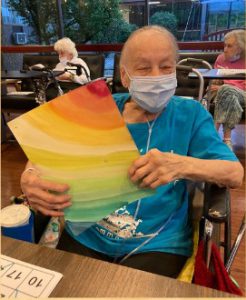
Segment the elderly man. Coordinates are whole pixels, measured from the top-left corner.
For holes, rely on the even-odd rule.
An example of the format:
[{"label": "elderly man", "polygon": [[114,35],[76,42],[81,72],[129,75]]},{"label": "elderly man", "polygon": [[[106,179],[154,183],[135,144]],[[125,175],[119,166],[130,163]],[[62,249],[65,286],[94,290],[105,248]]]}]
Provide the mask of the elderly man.
[{"label": "elderly man", "polygon": [[[192,249],[191,229],[188,218],[188,197],[186,187],[186,179],[215,182],[219,185],[235,188],[240,186],[243,178],[243,169],[235,156],[221,140],[216,131],[211,116],[198,102],[173,96],[176,88],[176,76],[175,72],[177,47],[174,37],[165,29],[157,26],[142,27],[133,33],[126,42],[122,51],[120,64],[122,84],[129,89],[129,94],[119,94],[114,96],[116,103],[124,118],[141,155],[132,165],[129,170],[129,176],[132,181],[142,187],[157,188],[153,196],[141,199],[121,208],[102,219],[85,231],[81,231],[79,227],[69,221],[61,237],[58,248],[125,265],[135,268],[172,277],[177,277]],[[22,188],[32,206],[47,215],[56,216],[64,215],[61,210],[71,204],[68,194],[58,195],[46,191],[65,192],[69,187],[63,184],[48,182],[39,178],[34,166],[28,163],[27,168],[23,173],[21,179]]]}]

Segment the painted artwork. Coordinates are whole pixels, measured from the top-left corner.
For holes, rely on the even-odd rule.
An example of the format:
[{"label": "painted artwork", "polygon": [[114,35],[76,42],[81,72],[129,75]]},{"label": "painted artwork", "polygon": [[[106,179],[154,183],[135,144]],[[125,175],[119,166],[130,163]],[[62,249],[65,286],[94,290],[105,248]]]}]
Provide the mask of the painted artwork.
[{"label": "painted artwork", "polygon": [[128,179],[127,171],[132,162],[139,156],[138,150],[108,89],[106,83],[101,79],[71,91],[24,114],[9,122],[8,125],[30,161],[35,164],[41,172],[43,178],[54,181],[69,184],[71,188],[69,192],[72,196],[72,206],[65,210],[65,219],[74,222],[93,222],[97,221],[123,206],[140,198],[148,196],[151,192],[145,189],[140,189]]}]

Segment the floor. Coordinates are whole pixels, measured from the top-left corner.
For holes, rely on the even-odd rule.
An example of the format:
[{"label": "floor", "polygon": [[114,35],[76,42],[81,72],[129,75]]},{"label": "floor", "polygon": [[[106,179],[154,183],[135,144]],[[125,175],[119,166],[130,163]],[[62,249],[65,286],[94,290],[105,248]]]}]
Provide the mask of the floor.
[{"label": "floor", "polygon": [[[242,185],[239,189],[231,190],[231,213],[232,219],[231,217],[232,227],[232,245],[237,235],[243,218],[245,214],[246,209],[245,184],[245,177]],[[246,247],[245,240],[245,235],[242,241],[234,261],[232,265],[231,274],[238,283],[243,291],[245,296],[246,291],[245,288],[245,279],[246,281],[245,272],[246,267],[245,260],[246,251],[245,245]],[[245,170],[245,119],[242,123],[237,126],[232,135],[233,149],[235,153],[244,167]]]},{"label": "floor", "polygon": [[[1,151],[2,155],[2,160],[1,169],[2,173],[1,188],[1,207],[4,207],[10,203],[10,197],[14,195],[20,195],[21,193],[19,182],[21,174],[27,160],[25,155],[15,140],[14,142],[2,143]],[[243,217],[245,212],[245,178],[243,185],[239,188],[231,191],[231,199],[232,231],[232,242],[235,240]],[[245,237],[244,237],[232,266],[231,270],[231,274],[238,283],[245,294]],[[232,140],[234,144],[234,150],[244,167],[245,165],[245,121],[234,130]]]}]

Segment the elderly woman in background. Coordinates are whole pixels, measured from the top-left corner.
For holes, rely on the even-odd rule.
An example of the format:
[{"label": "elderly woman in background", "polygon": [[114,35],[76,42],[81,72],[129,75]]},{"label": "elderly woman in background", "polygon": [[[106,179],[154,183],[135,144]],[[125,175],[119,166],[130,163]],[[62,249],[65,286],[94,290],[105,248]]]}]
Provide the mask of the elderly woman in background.
[{"label": "elderly woman in background", "polygon": [[[83,84],[87,83],[90,79],[90,71],[86,63],[80,58],[78,58],[78,53],[75,47],[75,43],[68,38],[64,37],[56,42],[54,45],[54,50],[58,53],[59,57],[59,62],[55,67],[54,71],[63,71],[65,68],[70,69],[61,75],[56,77],[59,82],[59,86],[56,82],[51,82],[46,90],[46,99],[50,100],[58,96],[61,92],[66,93],[71,90],[76,88]],[[77,67],[81,69],[81,74],[76,74]]]},{"label": "elderly woman in background", "polygon": [[78,53],[75,47],[75,43],[70,40],[70,39],[66,37],[57,41],[54,45],[54,50],[58,53],[60,62],[56,65],[55,70],[59,70],[60,71],[66,69],[64,68],[69,68],[68,63],[83,67],[81,68],[82,70],[81,75],[76,75],[76,71],[72,70],[61,75],[57,78],[61,81],[71,81],[79,84],[83,84],[88,82],[89,81],[90,71],[86,63],[80,58],[78,58]]},{"label": "elderly woman in background", "polygon": [[[215,99],[215,106],[214,117],[216,129],[219,130],[221,124],[223,127],[224,141],[232,150],[231,133],[232,129],[240,122],[242,116],[243,108],[245,105],[246,100],[245,93],[245,80],[230,80],[216,81],[216,80],[212,82],[211,91],[217,91]],[[214,67],[220,69],[222,68],[227,69],[245,69],[245,30],[235,30],[226,34],[224,38],[224,52],[217,57]]]}]

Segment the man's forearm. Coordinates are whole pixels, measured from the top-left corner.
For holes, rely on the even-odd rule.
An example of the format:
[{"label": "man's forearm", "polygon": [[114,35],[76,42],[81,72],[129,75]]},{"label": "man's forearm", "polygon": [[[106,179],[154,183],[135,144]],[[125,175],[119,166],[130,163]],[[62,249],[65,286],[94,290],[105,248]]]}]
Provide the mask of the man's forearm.
[{"label": "man's forearm", "polygon": [[239,187],[242,183],[244,171],[242,166],[239,162],[235,162],[222,160],[208,160],[200,159],[189,157],[183,157],[182,163],[181,178],[186,178],[186,179],[202,181],[211,182],[218,184],[220,186],[227,186],[231,188],[235,188]]}]

